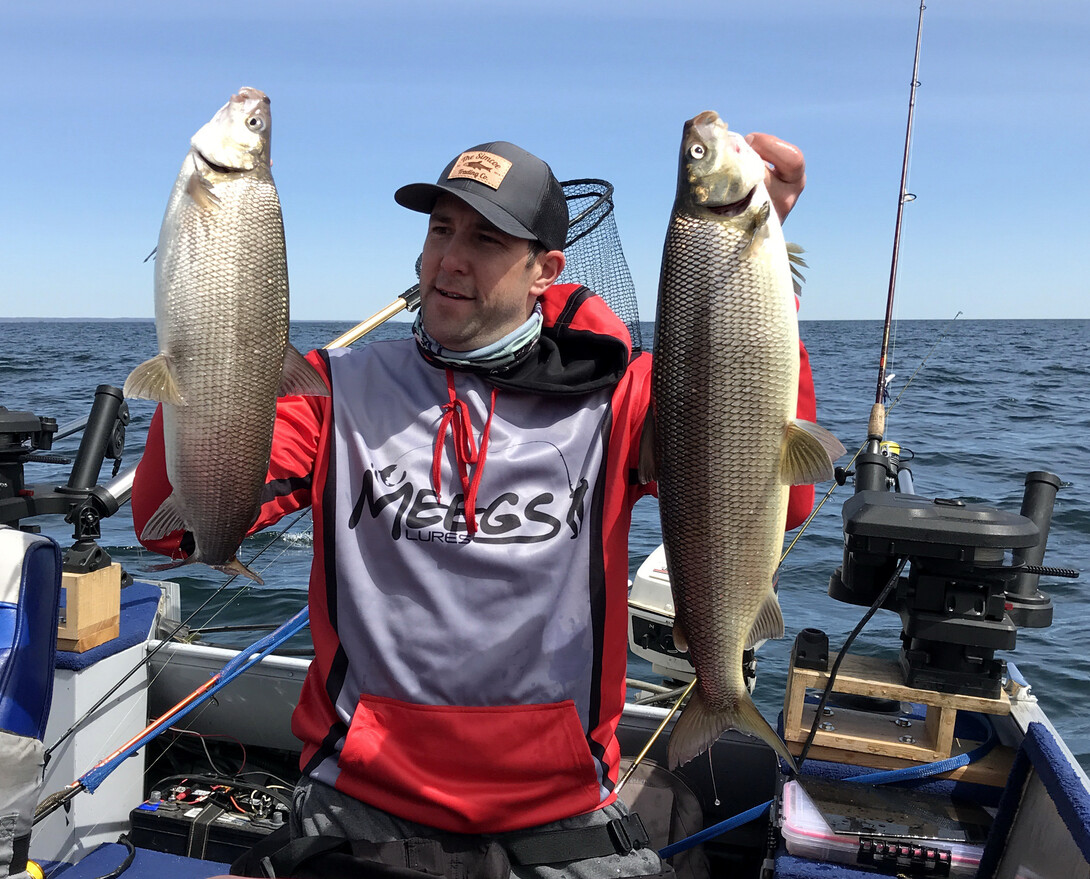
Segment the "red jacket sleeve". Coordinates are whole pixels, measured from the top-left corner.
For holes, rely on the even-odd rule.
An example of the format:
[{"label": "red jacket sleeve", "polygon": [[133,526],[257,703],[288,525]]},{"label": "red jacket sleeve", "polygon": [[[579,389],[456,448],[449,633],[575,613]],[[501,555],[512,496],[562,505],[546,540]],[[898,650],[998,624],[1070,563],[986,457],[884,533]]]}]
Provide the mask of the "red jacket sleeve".
[{"label": "red jacket sleeve", "polygon": [[[799,347],[800,359],[798,398],[796,413],[798,419],[812,422],[816,421],[816,398],[807,350],[800,339]],[[790,490],[787,515],[786,529],[791,530],[801,525],[809,514],[813,506],[815,493],[813,485],[793,485]]]},{"label": "red jacket sleeve", "polygon": [[[278,399],[269,468],[259,513],[250,533],[271,525],[285,515],[310,505],[312,474],[329,405],[329,397],[291,396]],[[131,501],[135,532],[143,545],[152,551],[175,558],[185,558],[193,549],[191,540],[180,529],[156,540],[143,540],[140,535],[148,520],[172,491],[166,468],[161,404],[155,412],[148,433],[144,453],[135,473]],[[318,352],[312,352],[306,357],[329,382],[326,362]]]}]

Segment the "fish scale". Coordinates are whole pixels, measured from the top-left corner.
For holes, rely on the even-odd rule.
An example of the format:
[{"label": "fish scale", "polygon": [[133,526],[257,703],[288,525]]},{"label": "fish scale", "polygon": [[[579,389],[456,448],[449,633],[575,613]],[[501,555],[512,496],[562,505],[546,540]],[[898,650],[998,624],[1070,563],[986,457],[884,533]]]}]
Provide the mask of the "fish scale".
[{"label": "fish scale", "polygon": [[[714,113],[705,113],[688,122],[683,139],[678,192],[664,244],[652,384],[654,405],[654,453],[664,545],[676,612],[676,634],[686,643],[697,674],[697,690],[675,727],[670,744],[670,766],[685,762],[710,746],[726,728],[736,728],[762,738],[791,762],[785,746],[755,709],[744,684],[742,658],[749,639],[782,636],[784,627],[772,585],[782,546],[790,482],[831,477],[831,455],[839,444],[820,427],[795,422],[799,368],[797,317],[787,249],[763,184],[764,164]],[[806,462],[801,468],[783,462],[786,447],[799,451]]]}]

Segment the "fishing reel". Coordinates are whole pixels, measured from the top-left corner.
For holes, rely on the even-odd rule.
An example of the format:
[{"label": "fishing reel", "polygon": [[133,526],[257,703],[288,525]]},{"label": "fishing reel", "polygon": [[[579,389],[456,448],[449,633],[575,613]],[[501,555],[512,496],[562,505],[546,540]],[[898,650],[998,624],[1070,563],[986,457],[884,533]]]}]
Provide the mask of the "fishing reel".
[{"label": "fishing reel", "polygon": [[893,447],[875,447],[857,458],[856,494],[843,505],[844,561],[830,579],[828,594],[838,601],[869,607],[882,599],[879,607],[899,613],[902,622],[900,663],[907,686],[998,699],[1006,666],[994,652],[1014,648],[1018,627],[1043,628],[1052,625],[1052,600],[1038,589],[1039,575],[1078,576],[1076,571],[1041,567],[1060,478],[1042,470],[1028,474],[1020,514],[949,498],[928,499],[911,493],[911,479]]}]

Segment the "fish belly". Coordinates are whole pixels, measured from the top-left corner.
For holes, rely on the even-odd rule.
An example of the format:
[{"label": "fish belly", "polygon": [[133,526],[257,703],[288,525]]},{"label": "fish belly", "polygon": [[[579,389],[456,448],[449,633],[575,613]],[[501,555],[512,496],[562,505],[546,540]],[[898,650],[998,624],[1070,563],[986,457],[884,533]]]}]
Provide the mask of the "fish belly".
[{"label": "fish belly", "polygon": [[247,178],[212,186],[219,208],[200,207],[185,195],[185,182],[180,178],[170,202],[158,243],[156,275],[156,322],[160,350],[169,356],[173,375],[186,405],[163,404],[167,471],[179,506],[197,545],[191,559],[218,566],[230,561],[256,517],[268,467],[277,394],[288,335],[288,288],[285,249],[279,201],[272,181]]}]

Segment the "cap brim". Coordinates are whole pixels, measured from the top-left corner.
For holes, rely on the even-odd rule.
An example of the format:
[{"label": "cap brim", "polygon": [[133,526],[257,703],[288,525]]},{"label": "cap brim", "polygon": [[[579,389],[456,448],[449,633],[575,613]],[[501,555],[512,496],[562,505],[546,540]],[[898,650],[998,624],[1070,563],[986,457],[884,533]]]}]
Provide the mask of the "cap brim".
[{"label": "cap brim", "polygon": [[531,240],[537,240],[537,236],[526,228],[503,209],[489,200],[467,191],[457,188],[450,188],[435,184],[419,183],[404,186],[395,191],[394,196],[396,202],[402,206],[414,211],[431,214],[439,195],[448,194],[461,200],[480,214],[499,230],[516,237]]}]

